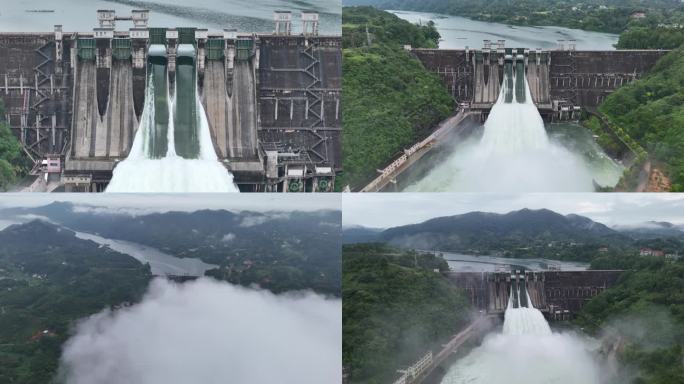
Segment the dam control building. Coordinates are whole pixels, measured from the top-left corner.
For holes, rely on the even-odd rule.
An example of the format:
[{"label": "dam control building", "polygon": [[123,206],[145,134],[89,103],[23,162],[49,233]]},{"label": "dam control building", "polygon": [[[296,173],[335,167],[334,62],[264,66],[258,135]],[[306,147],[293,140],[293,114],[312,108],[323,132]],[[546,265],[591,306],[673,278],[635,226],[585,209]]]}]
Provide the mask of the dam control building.
[{"label": "dam control building", "polygon": [[[129,154],[144,108],[148,73],[147,66],[150,44],[164,45],[169,81],[173,86],[179,44],[192,44],[197,67],[196,88],[206,113],[215,152],[242,191],[277,192],[333,191],[336,174],[341,168],[341,36],[323,36],[318,33],[319,14],[305,11],[300,14],[301,34],[292,34],[293,13],[288,11],[274,12],[274,32],[245,34],[229,29],[216,33],[194,28],[148,28],[149,10],[134,10],[129,16],[119,16],[112,10],[98,10],[97,15],[99,25],[90,32],[65,32],[59,24],[49,33],[0,33],[0,96],[5,108],[5,120],[35,165],[33,173],[46,181],[35,190],[100,191],[105,189],[117,164]],[[133,23],[127,31],[116,28],[121,21]]]}]

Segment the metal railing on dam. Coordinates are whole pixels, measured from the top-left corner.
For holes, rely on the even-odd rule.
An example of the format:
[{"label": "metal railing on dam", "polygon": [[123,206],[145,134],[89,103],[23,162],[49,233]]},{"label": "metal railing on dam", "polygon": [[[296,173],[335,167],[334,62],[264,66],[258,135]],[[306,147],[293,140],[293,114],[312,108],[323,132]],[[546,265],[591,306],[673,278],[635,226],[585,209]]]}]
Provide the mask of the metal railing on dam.
[{"label": "metal railing on dam", "polygon": [[[175,95],[178,61],[178,45],[187,44],[194,50],[196,76],[183,75],[181,80],[194,82],[206,112],[214,148],[220,160],[235,176],[235,180],[244,191],[333,191],[336,174],[341,168],[341,36],[318,36],[317,14],[305,11],[301,17],[308,27],[303,34],[291,35],[289,26],[274,34],[240,34],[232,30],[214,33],[194,28],[131,28],[122,32],[109,28],[96,28],[91,32],[64,32],[59,25],[50,33],[0,33],[0,97],[6,107],[5,118],[27,152],[37,164],[46,158],[58,158],[62,161],[57,173],[68,191],[95,191],[105,188],[117,163],[128,156],[142,113],[148,81],[147,61],[151,44],[163,45],[168,62],[169,95],[175,99],[182,95]],[[190,147],[186,153],[197,152]]]},{"label": "metal railing on dam", "polygon": [[439,143],[445,140],[451,132],[459,126],[459,124],[474,113],[468,110],[463,109],[453,116],[440,123],[436,130],[426,138],[407,149],[397,158],[393,162],[383,169],[377,171],[381,174],[373,180],[360,191],[362,192],[377,192],[382,190],[389,184],[395,181],[398,176],[426,154]]},{"label": "metal railing on dam", "polygon": [[398,370],[402,374],[391,384],[418,384],[422,383],[437,371],[439,367],[443,367],[448,364],[453,362],[454,357],[465,344],[475,338],[481,337],[493,327],[494,322],[491,321],[491,316],[481,314],[464,328],[454,335],[435,352],[431,350],[426,353],[410,366],[405,369]]}]

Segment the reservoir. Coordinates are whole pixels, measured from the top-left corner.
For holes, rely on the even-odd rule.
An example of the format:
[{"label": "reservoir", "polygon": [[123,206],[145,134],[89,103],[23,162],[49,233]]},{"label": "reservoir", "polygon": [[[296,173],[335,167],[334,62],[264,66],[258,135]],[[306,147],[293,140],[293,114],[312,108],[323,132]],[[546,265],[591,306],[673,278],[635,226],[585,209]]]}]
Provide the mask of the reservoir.
[{"label": "reservoir", "polygon": [[[312,10],[320,13],[320,34],[340,34],[341,26],[341,6],[339,0],[259,0],[255,1],[243,0],[195,0],[191,2],[182,2],[171,0],[155,0],[151,1],[133,0],[28,0],[26,1],[5,1],[0,12],[0,32],[21,32],[52,31],[54,24],[63,24],[64,31],[91,31],[95,21],[91,16],[99,9],[113,9],[118,14],[130,14],[131,9],[149,9],[151,13],[149,27],[187,27],[206,28],[212,31],[221,31],[225,28],[235,28],[242,32],[251,32],[268,33],[273,32],[273,11],[278,10],[291,10],[297,18],[300,10]],[[299,33],[300,23],[293,23],[293,33]],[[87,17],[72,17],[76,14],[89,16]]]},{"label": "reservoir", "polygon": [[585,263],[534,258],[528,259],[498,257],[496,256],[477,256],[454,253],[442,253],[451,270],[457,272],[487,272],[508,271],[516,267],[530,271],[544,271],[548,270],[569,271],[583,271],[588,269],[589,265]]},{"label": "reservoir", "polygon": [[463,17],[428,13],[404,11],[389,11],[408,22],[425,24],[432,20],[442,39],[439,48],[444,49],[464,49],[468,47],[472,49],[482,48],[484,39],[494,41],[505,39],[507,47],[517,47],[551,49],[557,48],[557,40],[575,40],[577,50],[611,50],[617,42],[619,36],[614,34],[594,32],[551,26],[534,27],[530,26],[517,26],[473,20]]}]

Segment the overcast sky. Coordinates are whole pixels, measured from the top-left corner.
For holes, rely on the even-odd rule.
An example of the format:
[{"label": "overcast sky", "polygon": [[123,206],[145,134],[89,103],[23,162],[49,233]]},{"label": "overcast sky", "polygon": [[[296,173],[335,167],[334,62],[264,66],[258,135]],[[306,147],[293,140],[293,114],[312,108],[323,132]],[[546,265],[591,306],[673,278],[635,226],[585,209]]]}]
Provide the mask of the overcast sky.
[{"label": "overcast sky", "polygon": [[359,225],[369,227],[384,228],[421,222],[436,217],[454,215],[474,211],[505,213],[523,208],[538,209],[546,208],[564,214],[579,214],[608,225],[640,223],[653,220],[684,224],[684,195],[669,193],[660,194],[608,193],[495,194],[441,193],[361,193],[356,194],[343,194],[343,226]]},{"label": "overcast sky", "polygon": [[241,194],[85,194],[39,194],[18,193],[14,194],[0,194],[0,209],[11,207],[32,207],[46,205],[56,201],[63,201],[92,206],[107,208],[118,211],[125,210],[146,212],[191,211],[203,209],[223,209],[235,211],[240,210],[261,211],[290,211],[336,210],[340,210],[340,198],[338,194],[249,193]]}]

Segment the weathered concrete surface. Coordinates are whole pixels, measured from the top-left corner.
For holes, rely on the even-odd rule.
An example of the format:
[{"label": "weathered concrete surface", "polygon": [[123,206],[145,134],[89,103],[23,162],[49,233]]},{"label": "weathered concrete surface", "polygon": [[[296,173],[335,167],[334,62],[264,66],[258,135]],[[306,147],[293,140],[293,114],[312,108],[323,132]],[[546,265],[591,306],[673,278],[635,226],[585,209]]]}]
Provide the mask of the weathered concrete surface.
[{"label": "weathered concrete surface", "polygon": [[235,63],[232,75],[232,85],[229,91],[225,65],[223,61],[213,60],[206,63],[202,101],[206,110],[216,150],[219,157],[233,159],[253,159],[257,157],[257,122],[256,85],[254,65],[252,61],[241,61]]},{"label": "weathered concrete surface", "polygon": [[[96,159],[113,161],[123,159],[128,155],[138,123],[134,111],[131,67],[129,62],[115,61],[112,65],[107,97],[99,100],[108,100],[107,105],[100,107],[96,93],[97,72],[94,62],[80,61],[78,65],[74,96],[74,111],[72,115],[76,116],[73,122],[71,159]],[[104,111],[104,115],[100,115],[100,111]]]},{"label": "weathered concrete surface", "polygon": [[493,105],[497,100],[500,92],[502,79],[499,75],[500,73],[500,67],[495,63],[485,63],[479,62],[475,64],[475,72],[474,97],[472,101],[473,108],[477,108],[478,105],[487,106]]},{"label": "weathered concrete surface", "polygon": [[534,55],[530,54],[527,67],[527,79],[533,101],[541,108],[551,108],[550,80],[549,77],[549,67],[548,63],[550,54],[546,53],[537,54],[535,51]]}]

